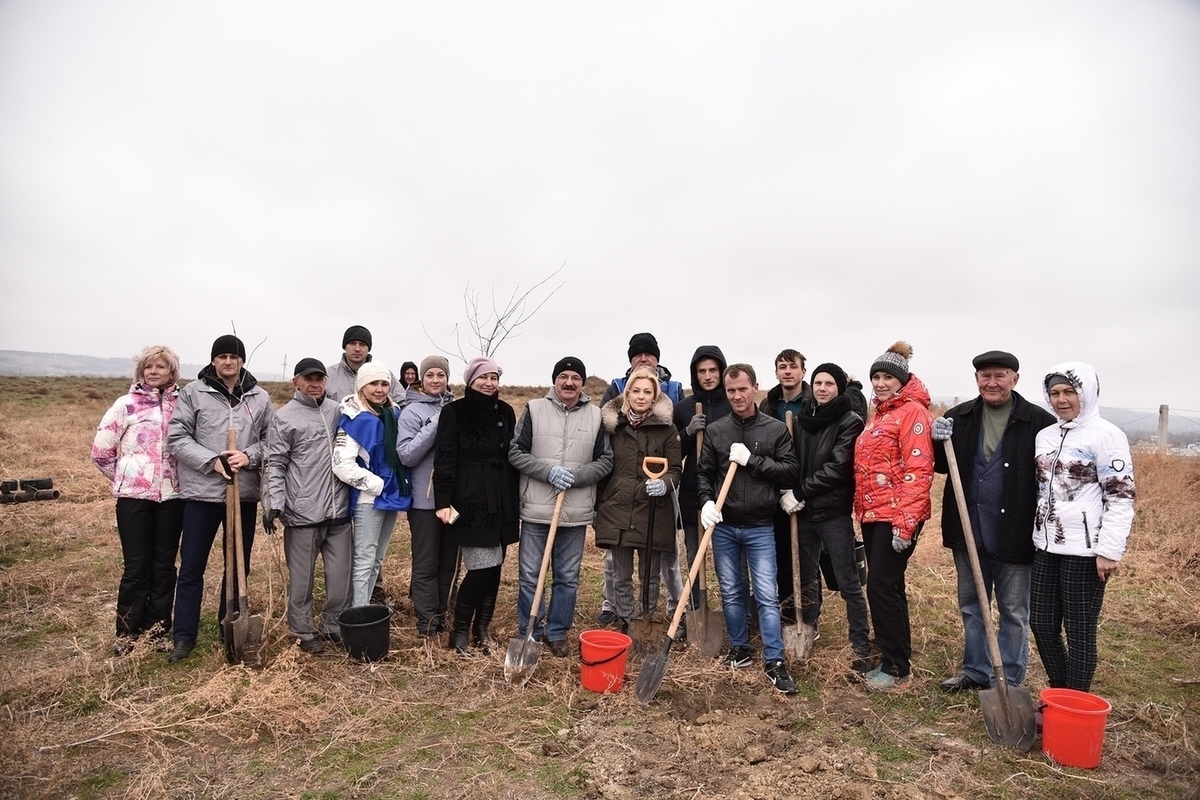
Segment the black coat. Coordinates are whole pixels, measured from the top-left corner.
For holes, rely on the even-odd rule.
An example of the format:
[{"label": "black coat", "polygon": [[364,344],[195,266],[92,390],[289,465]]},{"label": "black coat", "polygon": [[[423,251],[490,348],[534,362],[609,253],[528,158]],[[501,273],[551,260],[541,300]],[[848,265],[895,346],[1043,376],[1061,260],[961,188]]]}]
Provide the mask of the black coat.
[{"label": "black coat", "polygon": [[854,464],[855,441],[864,428],[864,419],[851,409],[850,398],[845,400],[846,411],[816,431],[807,430],[815,405],[806,406],[804,421],[796,421],[796,449],[799,466],[799,485],[794,491],[796,498],[804,500],[805,506],[800,513],[802,518],[814,522],[841,516],[849,516],[852,512],[855,487]]},{"label": "black coat", "polygon": [[515,414],[512,407],[497,397],[490,397],[468,387],[464,397],[445,406],[440,414],[435,444],[433,481],[436,509],[452,505],[459,513],[459,519],[446,529],[460,546],[485,547],[515,543],[518,539],[519,501],[519,473],[509,464],[508,453],[515,426]]},{"label": "black coat", "polygon": [[[1056,421],[1049,412],[1030,403],[1013,391],[1013,408],[1002,438],[1004,465],[1004,500],[999,551],[991,556],[999,562],[1021,564],[1032,563],[1034,556],[1033,540],[1034,518],[1038,493],[1035,464],[1035,440],[1038,432]],[[946,411],[945,416],[954,420],[952,439],[964,489],[970,487],[983,417],[982,398],[978,397]],[[944,492],[941,521],[943,545],[949,549],[966,551],[963,529],[951,481],[947,480]],[[934,441],[935,470],[940,473],[949,473],[943,442]]]},{"label": "black coat", "polygon": [[698,500],[701,505],[710,500],[716,501],[730,465],[729,454],[731,446],[735,441],[746,445],[751,454],[746,466],[738,468],[722,512],[725,522],[736,527],[773,527],[780,489],[794,488],[799,470],[793,442],[785,424],[758,411],[749,420],[731,414],[708,426],[700,460],[698,478]]}]

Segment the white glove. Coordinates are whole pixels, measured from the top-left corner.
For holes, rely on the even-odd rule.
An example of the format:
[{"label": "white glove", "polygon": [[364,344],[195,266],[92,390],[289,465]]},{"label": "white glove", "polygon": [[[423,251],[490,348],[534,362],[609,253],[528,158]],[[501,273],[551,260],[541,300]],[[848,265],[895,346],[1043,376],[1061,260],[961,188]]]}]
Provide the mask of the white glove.
[{"label": "white glove", "polygon": [[723,518],[722,514],[716,507],[716,503],[710,500],[706,502],[701,511],[701,522],[705,530],[714,526],[722,522]]},{"label": "white glove", "polygon": [[729,457],[731,461],[736,463],[741,466],[745,467],[751,454],[749,450],[743,443],[736,442],[731,445]]},{"label": "white glove", "polygon": [[934,441],[944,441],[948,440],[952,437],[953,429],[953,418],[939,417],[933,420],[932,433],[932,437]]},{"label": "white glove", "polygon": [[799,512],[804,506],[804,501],[796,499],[793,490],[789,489],[780,494],[779,504],[783,511],[788,514],[793,514]]},{"label": "white glove", "polygon": [[645,485],[646,494],[650,497],[661,497],[666,495],[667,491],[667,486],[665,481],[661,478],[647,481]]}]

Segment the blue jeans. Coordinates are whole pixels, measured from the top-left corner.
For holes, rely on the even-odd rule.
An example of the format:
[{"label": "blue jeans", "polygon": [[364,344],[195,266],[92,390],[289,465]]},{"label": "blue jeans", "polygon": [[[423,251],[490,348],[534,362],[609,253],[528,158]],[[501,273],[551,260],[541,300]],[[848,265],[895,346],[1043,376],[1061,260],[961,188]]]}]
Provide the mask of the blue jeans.
[{"label": "blue jeans", "polygon": [[[1024,680],[1029,657],[1030,593],[1032,565],[1028,564],[1012,564],[995,561],[980,551],[980,565],[989,604],[994,596],[1000,615],[998,642],[1006,679],[1010,685],[1020,685]],[[981,606],[978,599],[968,555],[965,551],[953,550],[957,576],[957,594],[965,631],[963,673],[984,686],[994,682]]]},{"label": "blue jeans", "polygon": [[351,586],[352,596],[350,605],[355,607],[369,604],[372,591],[397,520],[398,512],[377,510],[369,503],[359,503],[356,507],[353,520],[353,549],[351,573]]},{"label": "blue jeans", "polygon": [[[534,637],[541,636],[548,641],[564,640],[572,625],[577,601],[580,572],[586,536],[586,526],[561,526],[557,528],[549,569],[553,576],[553,592],[548,575],[538,615],[541,624],[534,629]],[[530,620],[531,608],[549,531],[549,524],[522,521],[519,551],[519,587],[518,610],[519,634],[525,636]],[[550,599],[546,618],[542,620],[547,595]]]},{"label": "blue jeans", "polygon": [[733,647],[747,647],[749,643],[747,589],[741,567],[744,557],[748,566],[757,606],[760,632],[762,637],[764,662],[781,659],[783,654],[780,611],[777,593],[777,569],[774,530],[772,526],[741,528],[722,523],[715,528],[712,541],[715,565],[729,639]]}]

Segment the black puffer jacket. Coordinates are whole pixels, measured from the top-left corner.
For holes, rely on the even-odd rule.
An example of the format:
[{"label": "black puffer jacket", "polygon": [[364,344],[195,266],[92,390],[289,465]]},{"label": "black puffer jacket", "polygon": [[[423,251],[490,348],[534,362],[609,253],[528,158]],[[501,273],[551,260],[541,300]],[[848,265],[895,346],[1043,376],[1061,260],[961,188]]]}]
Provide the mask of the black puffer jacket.
[{"label": "black puffer jacket", "polygon": [[[661,393],[648,418],[637,428],[630,427],[621,411],[623,397],[616,397],[604,406],[601,413],[603,426],[610,440],[613,456],[613,470],[600,482],[597,517],[594,525],[596,546],[604,548],[615,547],[645,548],[651,499],[645,492],[646,477],[643,471],[644,457],[665,457],[668,461],[668,471],[663,477],[670,490],[678,485],[682,468],[679,436],[671,422],[672,405],[669,398]],[[654,550],[670,552],[675,549],[675,529],[673,508],[669,495],[654,499],[655,507],[654,530],[650,544]]]},{"label": "black puffer jacket", "polygon": [[751,455],[746,466],[738,468],[722,512],[725,523],[740,527],[773,527],[779,490],[795,487],[798,475],[798,464],[791,436],[783,423],[757,411],[749,420],[731,414],[707,427],[698,473],[698,501],[701,507],[710,500],[716,500],[730,465],[729,454],[731,445],[741,441],[750,451]]},{"label": "black puffer jacket", "polygon": [[445,406],[440,414],[434,449],[434,470],[433,479],[435,508],[440,509],[453,505],[460,515],[456,523],[446,528],[460,546],[486,547],[515,543],[518,538],[519,501],[518,493],[519,473],[509,463],[508,452],[515,428],[515,414],[512,407],[497,397],[491,397],[467,387],[464,397]]},{"label": "black puffer jacket", "polygon": [[[989,555],[999,562],[1022,564],[1032,563],[1034,556],[1033,532],[1038,490],[1035,460],[1036,436],[1040,430],[1054,424],[1055,416],[1012,392],[1013,405],[1008,422],[1002,437],[1004,477],[1004,504],[1000,533],[999,552]],[[971,487],[976,452],[979,445],[983,413],[981,397],[949,409],[944,416],[954,420],[952,439],[963,485]],[[944,491],[941,522],[943,545],[949,549],[966,551],[962,524],[951,482],[947,479]],[[945,442],[934,441],[935,471],[944,474],[949,471],[945,452]]]},{"label": "black puffer jacket", "polygon": [[684,520],[695,521],[699,508],[697,501],[697,485],[696,440],[686,433],[687,426],[695,414],[696,403],[701,403],[708,424],[727,416],[731,410],[721,381],[711,392],[701,388],[696,372],[696,366],[699,361],[710,358],[718,362],[722,374],[728,364],[720,348],[714,345],[702,345],[696,349],[690,364],[692,394],[675,403],[673,413],[674,424],[679,433],[682,452],[685,462],[679,494],[680,510]]},{"label": "black puffer jacket", "polygon": [[797,498],[804,500],[805,506],[801,513],[802,518],[814,522],[841,516],[848,516],[852,513],[855,484],[853,465],[855,441],[864,428],[864,420],[852,410],[851,398],[844,395],[835,398],[824,406],[818,406],[813,402],[807,405],[796,429],[796,449],[799,466],[799,485],[794,492]]}]

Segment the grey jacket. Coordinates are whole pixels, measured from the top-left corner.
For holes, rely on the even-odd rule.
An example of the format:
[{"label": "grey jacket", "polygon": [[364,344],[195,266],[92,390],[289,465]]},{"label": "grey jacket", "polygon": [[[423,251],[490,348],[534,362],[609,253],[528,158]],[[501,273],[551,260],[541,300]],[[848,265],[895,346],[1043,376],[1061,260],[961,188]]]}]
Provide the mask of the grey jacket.
[{"label": "grey jacket", "polygon": [[551,520],[557,492],[548,481],[551,466],[562,465],[573,470],[576,482],[567,490],[559,523],[563,526],[591,525],[595,515],[596,483],[612,470],[613,458],[607,435],[602,428],[600,411],[584,394],[570,410],[559,400],[552,386],[546,397],[529,402],[516,425],[508,460],[520,473],[520,516],[523,521],[549,524]]},{"label": "grey jacket", "polygon": [[[328,371],[326,389],[327,396],[340,403],[349,395],[356,395],[356,374],[348,365],[343,354]],[[394,402],[401,408],[406,404],[406,390],[389,369],[389,394]],[[366,360],[372,360],[369,353]]]},{"label": "grey jacket", "polygon": [[434,454],[433,449],[437,434],[439,416],[442,408],[455,399],[452,393],[447,391],[438,396],[427,395],[411,387],[407,391],[407,404],[399,417],[397,439],[397,452],[403,465],[409,468],[412,491],[412,505],[414,509],[431,510],[435,508],[432,488],[432,479]]},{"label": "grey jacket", "polygon": [[225,502],[225,480],[212,468],[219,454],[227,449],[227,433],[232,423],[236,431],[237,449],[249,456],[250,464],[238,472],[240,498],[244,501],[257,501],[260,495],[259,472],[264,460],[266,435],[273,408],[268,393],[256,384],[245,393],[239,403],[231,409],[226,396],[201,380],[193,380],[180,391],[178,403],[168,428],[167,448],[176,459],[182,497],[186,500],[210,502]]},{"label": "grey jacket", "polygon": [[315,399],[297,391],[292,399],[275,413],[270,422],[267,439],[268,497],[263,505],[281,512],[284,525],[290,528],[309,526],[349,519],[349,494],[347,485],[335,477],[332,470],[333,447],[341,412],[339,404],[327,394],[319,405]]}]

